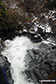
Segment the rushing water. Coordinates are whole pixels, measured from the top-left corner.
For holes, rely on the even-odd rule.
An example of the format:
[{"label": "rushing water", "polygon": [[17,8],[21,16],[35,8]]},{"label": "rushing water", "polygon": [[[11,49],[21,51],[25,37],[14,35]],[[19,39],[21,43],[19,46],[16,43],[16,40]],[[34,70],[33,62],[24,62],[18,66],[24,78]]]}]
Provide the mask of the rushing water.
[{"label": "rushing water", "polygon": [[12,77],[14,81],[14,84],[35,84],[31,82],[28,82],[26,74],[24,72],[27,67],[25,67],[25,63],[24,59],[27,53],[27,49],[28,50],[33,48],[33,45],[31,41],[29,41],[31,40],[26,37],[21,36],[23,37],[18,37],[17,35],[17,37],[12,40],[13,41],[7,40],[5,42],[6,47],[3,52],[2,53],[4,57],[5,55],[8,59],[8,60],[11,64],[11,71]]},{"label": "rushing water", "polygon": [[[26,72],[24,72],[27,67],[24,65],[26,65],[25,58],[27,55],[27,50],[34,48],[37,49],[41,43],[41,42],[37,43],[32,43],[30,39],[26,37],[22,36],[20,37],[18,36],[16,37],[12,40],[6,40],[5,42],[5,46],[6,46],[2,52],[1,55],[2,53],[2,55],[7,57],[9,62],[11,63],[11,70],[10,68],[12,77],[13,81],[14,79],[14,84],[34,84],[31,80],[30,83],[27,79],[27,77],[25,73]],[[48,22],[45,24],[40,24],[40,22],[36,21],[34,22],[34,21],[36,18],[31,22],[34,23],[33,29],[34,30],[30,29],[29,31],[30,34],[35,35],[36,39],[38,36],[38,35],[40,35],[42,39],[42,42],[44,42],[46,44],[50,43],[54,44],[54,41],[52,40],[53,38],[52,37],[47,39],[45,42],[43,38],[41,35],[41,31],[40,34],[38,33],[39,34],[35,33],[38,31],[38,28],[41,29],[39,28],[43,29],[43,33],[45,31],[47,33],[51,33],[52,32],[51,27]],[[56,11],[52,11],[52,12],[51,14],[51,10],[48,14],[49,15],[43,14],[40,15],[44,15],[47,21],[49,19],[47,18],[52,18],[52,20],[55,20],[56,18],[54,18],[53,13],[56,13]],[[20,33],[26,32],[28,32],[26,29],[23,29],[23,32],[21,30]]]}]

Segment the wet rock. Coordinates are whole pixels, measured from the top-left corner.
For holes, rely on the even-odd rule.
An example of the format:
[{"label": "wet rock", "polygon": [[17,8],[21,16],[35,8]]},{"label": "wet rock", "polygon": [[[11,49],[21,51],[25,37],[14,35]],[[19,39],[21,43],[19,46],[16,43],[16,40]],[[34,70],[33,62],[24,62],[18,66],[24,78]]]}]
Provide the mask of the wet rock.
[{"label": "wet rock", "polygon": [[2,56],[1,54],[0,56],[0,83],[3,84],[13,84],[13,81],[11,75],[10,68],[10,64],[7,59],[7,58]]},{"label": "wet rock", "polygon": [[47,50],[55,49],[56,47],[56,46],[53,42],[53,44],[49,42],[45,41],[42,41],[44,42],[40,44],[39,48],[45,49],[44,48]]},{"label": "wet rock", "polygon": [[51,32],[51,29],[48,25],[48,24],[43,25],[38,22],[34,20],[33,22],[25,24],[24,25],[27,31],[28,32],[22,32],[22,36],[23,34],[27,34],[25,35],[30,38],[33,42],[40,42],[44,39],[46,39],[50,36]]},{"label": "wet rock", "polygon": [[52,27],[53,35],[56,36],[56,25],[53,25]]},{"label": "wet rock", "polygon": [[[56,72],[56,51],[55,53],[56,49],[56,46],[52,44],[51,43],[47,44],[42,43],[39,47],[38,49],[34,49],[26,51],[28,52],[28,53],[26,57],[25,56],[26,66],[28,66],[26,70],[25,71],[27,75],[28,78],[34,80],[32,81],[36,83],[35,84],[37,83],[35,82],[38,82],[40,80],[44,80],[48,79],[49,75],[50,77],[51,75],[55,70]],[[33,79],[30,74],[32,73],[33,77]],[[29,75],[28,76],[28,74],[29,74]]]},{"label": "wet rock", "polygon": [[35,43],[43,41],[42,40],[41,36],[36,35],[31,38],[31,40]]},{"label": "wet rock", "polygon": [[5,46],[2,39],[0,37],[0,54],[1,52]]},{"label": "wet rock", "polygon": [[[43,39],[47,39],[50,35],[51,32],[49,32],[49,29],[47,29],[48,28],[48,26],[46,26],[45,25],[42,27],[42,24],[36,22],[30,23],[29,24],[28,23],[24,25],[23,24],[19,25],[19,29],[14,29],[13,28],[11,29],[11,28],[8,28],[8,29],[5,28],[0,30],[0,35],[3,40],[10,39],[10,40],[13,39],[14,37],[18,35],[18,36],[21,36],[23,35],[29,37],[35,43],[37,42],[41,42]],[[45,27],[47,27],[45,28]],[[46,29],[47,29],[47,30]],[[47,31],[47,32],[46,32]]]}]

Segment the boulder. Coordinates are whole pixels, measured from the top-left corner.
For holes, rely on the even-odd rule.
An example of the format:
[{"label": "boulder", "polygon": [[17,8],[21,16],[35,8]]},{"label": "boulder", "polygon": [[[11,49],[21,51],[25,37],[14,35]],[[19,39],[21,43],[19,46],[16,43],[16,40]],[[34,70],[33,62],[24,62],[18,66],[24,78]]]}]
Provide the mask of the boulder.
[{"label": "boulder", "polygon": [[11,75],[10,68],[10,64],[7,59],[7,58],[1,55],[0,56],[0,83],[3,84],[13,84],[13,81]]},{"label": "boulder", "polygon": [[[41,44],[38,49],[36,49],[28,50],[27,53],[28,53],[26,57],[25,58],[26,65],[24,65],[28,68],[25,70],[25,72],[28,78],[29,79],[33,80],[34,83],[37,84],[37,82],[40,82],[40,80],[45,80],[49,78],[49,75],[50,77],[52,73],[56,71],[56,46],[50,43],[48,44],[41,43]],[[56,77],[55,76],[55,78],[56,78]]]}]

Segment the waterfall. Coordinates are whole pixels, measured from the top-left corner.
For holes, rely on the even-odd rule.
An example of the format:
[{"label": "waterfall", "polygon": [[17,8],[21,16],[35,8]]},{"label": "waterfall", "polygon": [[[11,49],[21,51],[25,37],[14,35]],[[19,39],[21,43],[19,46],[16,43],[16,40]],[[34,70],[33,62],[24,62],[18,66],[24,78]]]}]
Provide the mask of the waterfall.
[{"label": "waterfall", "polygon": [[29,38],[22,36],[20,37],[19,36],[15,37],[12,41],[10,40],[6,40],[5,42],[6,48],[2,51],[1,55],[2,53],[2,55],[7,57],[9,62],[11,63],[11,71],[12,77],[14,81],[14,84],[35,84],[31,81],[32,82],[28,82],[26,74],[24,72],[27,67],[25,67],[25,63],[24,59],[27,54],[27,50],[32,49],[33,48],[33,44]]}]

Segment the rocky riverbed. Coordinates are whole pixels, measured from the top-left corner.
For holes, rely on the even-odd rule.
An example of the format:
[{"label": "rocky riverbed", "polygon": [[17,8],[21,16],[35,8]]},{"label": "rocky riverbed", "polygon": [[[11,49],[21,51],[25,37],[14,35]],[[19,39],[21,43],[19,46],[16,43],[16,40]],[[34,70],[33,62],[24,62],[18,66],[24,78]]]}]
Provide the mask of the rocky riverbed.
[{"label": "rocky riverbed", "polygon": [[[0,61],[1,63],[1,67],[2,65],[5,66],[5,70],[7,65],[7,69],[9,66],[9,70],[8,74],[6,69],[4,72],[5,73],[4,76],[6,73],[6,77],[9,73],[12,75],[7,76],[11,79],[7,79],[9,82],[9,84],[13,84],[13,80],[14,82],[14,84],[23,83],[30,84],[34,83],[32,84],[36,84],[40,83],[41,84],[41,80],[48,80],[48,79],[50,80],[52,76],[53,73],[56,72],[56,46],[55,42],[47,41],[45,41],[45,40],[36,44],[37,43],[32,43],[32,41],[28,38],[24,36],[19,37],[19,36],[17,37],[12,40],[6,40],[4,43],[6,47],[3,48],[5,49],[1,51],[1,53],[3,56],[2,55],[0,59],[3,61],[3,59],[7,59],[6,60],[4,63]],[[54,79],[52,78],[53,81],[55,79],[56,81],[56,76],[54,76]],[[4,65],[5,63],[7,64],[5,65]],[[11,80],[12,82],[9,81]],[[8,65],[7,63],[8,62]]]},{"label": "rocky riverbed", "polygon": [[[52,79],[50,77],[54,72],[56,72],[56,40],[55,40],[55,37],[53,36],[54,35],[54,33],[51,26],[51,23],[50,24],[48,22],[46,22],[45,23],[43,21],[48,20],[49,22],[48,17],[51,17],[51,18],[54,19],[52,18],[53,16],[52,15],[49,15],[49,12],[47,16],[44,13],[42,13],[41,17],[43,21],[40,20],[38,21],[38,18],[37,17],[34,17],[34,19],[30,23],[26,23],[26,24],[20,24],[21,29],[18,30],[18,29],[14,30],[13,29],[1,29],[0,33],[1,41],[0,41],[0,44],[1,46],[0,45],[1,53],[2,55],[1,55],[1,58],[0,58],[2,61],[0,61],[1,62],[1,65],[0,66],[1,66],[1,74],[2,74],[2,76],[4,76],[4,75],[6,76],[6,80],[5,77],[2,77],[3,79],[1,79],[2,84],[6,84],[7,83],[7,84],[18,84],[18,83],[21,83],[22,84],[22,82],[24,81],[24,84],[25,84],[26,81],[26,84],[32,84],[33,83],[33,84],[38,84],[38,83],[41,83],[41,81],[40,80],[47,80],[47,79]],[[25,62],[25,65],[22,65],[25,66],[23,68],[26,67],[26,69],[21,71],[21,69],[22,67],[18,69],[18,67],[20,67],[20,65],[17,65],[18,62],[22,62],[18,60],[18,58],[16,58],[14,59],[14,57],[12,57],[12,56],[22,56],[23,55],[24,56],[24,54],[23,53],[27,52],[27,54],[25,55],[24,59],[23,59],[19,57],[19,59],[22,59],[23,61],[22,63]],[[29,42],[25,38],[27,38],[30,39],[32,43],[31,45],[33,45],[33,48],[29,49],[27,48],[27,50],[25,51],[24,47],[26,48],[25,46],[28,45],[27,47],[30,46],[29,44],[27,44]],[[20,80],[20,75],[21,75],[22,79]],[[19,37],[19,39],[16,39],[17,36]],[[18,48],[16,47],[19,42]],[[22,49],[24,50],[24,52],[22,52]],[[14,60],[15,60],[16,64],[14,63]],[[56,11],[55,12],[53,11],[52,13],[55,13]],[[15,64],[16,66],[14,67],[14,65],[13,64]],[[16,78],[19,79],[19,80],[16,80]],[[15,75],[15,74],[19,74],[19,75]],[[42,17],[45,17],[45,19],[43,18]],[[23,38],[20,40],[21,37]],[[21,51],[21,54],[20,53],[19,51]],[[25,73],[26,77],[24,76]],[[4,52],[3,55],[2,52]],[[15,52],[15,55],[14,55],[14,52]],[[19,72],[21,73],[21,74],[19,74]],[[5,80],[2,82],[2,80]],[[21,48],[21,46],[23,47]],[[19,53],[19,55],[17,53]],[[3,59],[5,59],[4,61]],[[16,62],[18,60],[18,62]],[[4,67],[6,68],[4,69]],[[17,68],[15,69],[15,67]],[[7,68],[9,69],[7,70]],[[9,72],[7,73],[7,71]],[[13,74],[13,72],[15,73]],[[54,77],[56,79],[56,77]],[[15,40],[14,40],[15,37]],[[15,44],[14,41],[15,41]],[[14,76],[15,76],[15,79]],[[24,38],[24,37],[26,37]],[[23,46],[23,45],[25,45]],[[10,50],[10,49],[12,49]],[[21,54],[23,54],[21,55]],[[11,56],[9,57],[9,56]],[[11,59],[9,60],[9,59]],[[5,61],[5,60],[7,60]],[[13,60],[11,61],[11,60]],[[6,63],[6,65],[5,64]],[[9,63],[7,64],[7,63]],[[19,64],[21,64],[19,63]],[[11,68],[13,68],[11,69]],[[18,71],[20,71],[18,72]],[[7,76],[8,75],[8,77]],[[43,23],[42,22],[43,22]],[[53,24],[52,24],[53,25]],[[10,31],[10,32],[9,32]],[[25,41],[24,41],[25,40]],[[22,43],[21,42],[22,42]],[[21,43],[21,44],[20,43]],[[20,46],[20,47],[19,47]],[[8,57],[7,57],[8,56]],[[2,66],[3,65],[3,66]],[[7,67],[6,66],[7,66]],[[9,67],[9,68],[8,67]],[[17,71],[17,72],[16,72]],[[22,74],[23,73],[23,74]],[[16,81],[15,80],[16,80]]]},{"label": "rocky riverbed", "polygon": [[[11,0],[7,1],[7,0],[1,0],[0,3],[0,9],[1,7],[0,14],[0,76],[0,83],[3,84],[41,84],[41,80],[56,80],[56,7],[54,1],[55,0],[49,0],[49,3],[48,0],[37,0],[39,1],[33,0],[20,0],[22,1],[14,0],[15,1]],[[29,4],[30,2],[31,4],[31,5]],[[3,3],[1,2],[3,1]],[[47,84],[49,84],[48,82]],[[53,84],[52,82],[51,84]]]}]

